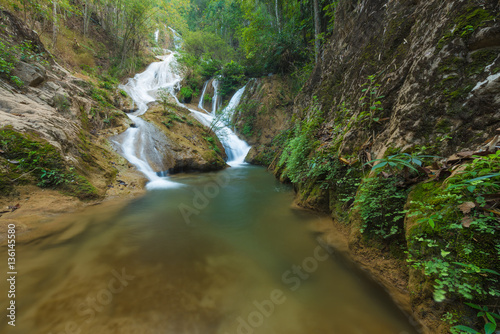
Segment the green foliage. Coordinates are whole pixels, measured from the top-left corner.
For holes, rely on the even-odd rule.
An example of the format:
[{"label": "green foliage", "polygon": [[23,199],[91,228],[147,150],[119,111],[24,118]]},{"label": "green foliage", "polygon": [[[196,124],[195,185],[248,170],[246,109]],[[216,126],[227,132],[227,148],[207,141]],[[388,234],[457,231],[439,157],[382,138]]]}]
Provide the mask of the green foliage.
[{"label": "green foliage", "polygon": [[405,215],[404,207],[408,193],[408,190],[399,186],[400,181],[397,177],[385,178],[374,177],[365,179],[361,186],[355,202],[358,208],[363,221],[361,229],[361,233],[363,233],[370,237],[377,237],[385,239],[404,236],[404,228],[403,223]]},{"label": "green foliage", "polygon": [[[24,86],[24,82],[18,77],[10,74],[18,62],[19,52],[18,48],[9,46],[0,41],[0,77],[4,77],[9,79],[16,87],[21,88]],[[21,53],[21,57],[25,54]]]},{"label": "green foliage", "polygon": [[215,139],[211,136],[205,136],[207,137],[203,137],[208,143],[210,147],[215,153],[220,154],[221,152],[219,148],[216,143]]},{"label": "green foliage", "polygon": [[[234,56],[234,51],[222,38],[214,33],[207,31],[203,31],[188,32],[183,36],[184,40],[183,46],[184,51],[193,56],[198,60],[202,60],[207,63],[206,68],[214,67],[220,69],[220,64],[230,62]],[[212,76],[211,75],[206,77],[208,78]]]},{"label": "green foliage", "polygon": [[239,116],[240,121],[243,123],[243,127],[239,128],[240,133],[246,137],[251,137],[254,133],[254,129],[256,118],[256,111],[259,105],[259,102],[255,100],[251,100],[247,102],[239,104],[236,109],[236,112]]},{"label": "green foliage", "polygon": [[384,158],[372,160],[365,164],[371,164],[377,162],[371,169],[377,174],[381,172],[383,168],[387,168],[394,176],[404,169],[410,170],[417,173],[422,172],[416,168],[422,167],[424,159],[429,158],[437,158],[434,156],[403,153],[399,153],[397,154],[388,156]]},{"label": "green foliage", "polygon": [[14,68],[17,61],[15,55],[14,50],[0,41],[0,74],[9,75]]},{"label": "green foliage", "polygon": [[454,36],[458,36],[463,38],[467,38],[476,30],[480,27],[484,25],[486,21],[493,19],[495,17],[483,8],[472,7],[467,9],[467,10],[464,14],[459,16],[454,19],[454,23],[452,28],[446,30],[447,32],[439,41],[437,45],[438,50],[442,49],[447,42]]},{"label": "green foliage", "polygon": [[201,70],[201,74],[203,78],[207,80],[215,76],[216,76],[217,72],[221,70],[222,68],[222,63],[221,61],[210,58],[206,60],[204,59],[200,62]]},{"label": "green foliage", "polygon": [[490,268],[500,268],[500,253],[493,251],[500,242],[500,238],[497,230],[498,219],[489,207],[491,203],[486,199],[497,192],[500,186],[500,150],[496,153],[483,157],[476,156],[462,173],[459,173],[448,179],[442,188],[429,184],[420,186],[418,192],[413,195],[409,217],[417,217],[418,224],[412,231],[412,237],[409,241],[410,251],[409,261],[416,268],[420,268],[429,277],[435,280],[434,299],[440,301],[457,296],[469,300],[481,300],[500,297],[499,282],[499,274]]},{"label": "green foliage", "polygon": [[293,136],[289,138],[278,162],[278,167],[286,167],[285,173],[293,183],[297,183],[307,176],[307,161],[312,151],[320,144],[314,140],[314,135],[323,121],[322,112],[316,104],[313,104],[308,116],[301,122],[297,123],[293,132]]},{"label": "green foliage", "polygon": [[233,93],[239,88],[243,85],[245,79],[244,70],[243,66],[233,61],[231,61],[224,65],[222,69],[218,72],[220,85],[220,94],[224,97],[228,96]]},{"label": "green foliage", "polygon": [[174,122],[185,123],[185,120],[177,115],[175,112],[171,112],[166,115],[166,120],[162,121],[163,124],[168,128],[172,127],[174,124]]},{"label": "green foliage", "polygon": [[24,87],[24,83],[19,77],[15,76],[10,76],[10,78],[11,82],[15,84],[18,88],[20,88]]},{"label": "green foliage", "polygon": [[58,94],[56,94],[53,99],[54,105],[55,108],[60,112],[67,112],[69,109],[71,105],[71,103],[66,95]]},{"label": "green foliage", "polygon": [[169,91],[165,88],[160,88],[157,92],[156,100],[160,102],[160,103],[163,107],[163,111],[165,115],[167,112],[167,107],[171,104],[172,96]]},{"label": "green foliage", "polygon": [[[496,331],[497,327],[497,320],[500,320],[500,315],[494,312],[489,310],[487,306],[482,306],[471,303],[465,303],[466,305],[479,311],[476,316],[483,319],[485,324],[483,329],[485,334],[492,334]],[[452,328],[463,332],[477,334],[481,334],[481,332],[475,330],[467,326],[459,325]]]},{"label": "green foliage", "polygon": [[189,103],[191,100],[193,96],[194,91],[190,88],[192,87],[183,87],[180,89],[179,96],[179,97],[182,102]]},{"label": "green foliage", "polygon": [[102,106],[104,107],[113,108],[112,102],[113,102],[110,95],[107,91],[101,89],[95,88],[91,88],[89,92],[91,97],[96,101]]},{"label": "green foliage", "polygon": [[363,120],[368,119],[368,126],[371,126],[373,121],[377,122],[379,119],[379,117],[375,117],[383,111],[381,99],[385,97],[378,94],[378,90],[381,84],[376,83],[376,75],[369,75],[368,78],[368,82],[362,85],[362,92],[365,94],[359,99],[361,103],[361,108],[362,110],[359,116],[359,120]]}]

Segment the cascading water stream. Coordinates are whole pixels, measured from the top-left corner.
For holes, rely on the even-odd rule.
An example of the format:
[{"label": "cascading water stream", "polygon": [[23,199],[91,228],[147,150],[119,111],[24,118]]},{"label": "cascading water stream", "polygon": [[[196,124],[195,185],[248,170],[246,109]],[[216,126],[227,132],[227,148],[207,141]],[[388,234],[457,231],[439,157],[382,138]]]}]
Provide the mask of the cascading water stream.
[{"label": "cascading water stream", "polygon": [[157,29],[154,34],[154,38],[156,43],[158,43],[159,37],[159,30]]},{"label": "cascading water stream", "polygon": [[146,70],[132,78],[126,84],[119,87],[125,91],[133,100],[137,107],[136,111],[128,115],[130,119],[134,122],[134,126],[129,128],[123,133],[116,137],[114,141],[118,146],[121,154],[151,181],[146,185],[147,189],[164,188],[179,186],[180,184],[169,181],[159,176],[151,166],[150,162],[155,162],[160,166],[162,163],[162,158],[155,146],[155,142],[153,136],[155,130],[153,126],[141,119],[139,116],[144,114],[148,108],[148,103],[155,101],[158,90],[163,89],[173,95],[175,90],[178,86],[181,79],[173,68],[176,62],[174,52],[168,55],[159,57],[163,61],[150,64]]},{"label": "cascading water stream", "polygon": [[198,108],[204,111],[206,111],[203,106],[204,102],[204,98],[205,94],[209,81],[208,79],[204,84],[202,91],[202,92],[198,106]]},{"label": "cascading water stream", "polygon": [[[168,180],[158,174],[151,165],[152,161],[158,166],[162,166],[162,158],[155,146],[154,134],[155,130],[154,126],[143,120],[139,116],[144,114],[148,108],[148,103],[155,101],[158,91],[161,89],[170,94],[180,106],[187,107],[179,102],[175,95],[175,91],[179,88],[181,77],[174,69],[176,64],[175,52],[165,56],[157,57],[163,61],[153,63],[143,72],[130,79],[126,84],[120,86],[133,100],[137,107],[136,111],[128,115],[135,125],[118,136],[114,142],[118,145],[122,155],[149,179],[146,189],[167,188],[180,185]],[[217,118],[214,114],[203,113],[189,108],[193,115],[205,125],[213,129],[224,147],[228,158],[228,165],[237,166],[243,163],[244,159],[250,148],[247,143],[238,138],[235,133],[228,128],[221,118],[231,119],[245,89],[245,86],[234,95],[229,104],[222,112],[221,117]],[[214,87],[217,94],[218,81],[214,80]],[[208,81],[204,86],[203,94],[204,94]],[[216,102],[217,104],[217,96],[213,96]],[[176,37],[174,30],[170,28]],[[201,110],[203,104],[201,100]]]},{"label": "cascading water stream", "polygon": [[180,35],[174,29],[170,27],[167,27],[172,31],[174,40],[174,46],[175,50],[179,49],[182,45],[183,40],[182,39]]},{"label": "cascading water stream", "polygon": [[227,125],[233,117],[236,108],[239,104],[246,87],[245,85],[235,93],[231,99],[228,105],[219,115],[215,116],[215,113],[207,114],[190,109],[193,114],[200,122],[208,127],[213,129],[219,139],[224,147],[228,159],[227,163],[233,167],[238,166],[244,163],[244,160],[250,149],[250,146],[244,141],[239,138]]},{"label": "cascading water stream", "polygon": [[218,93],[219,83],[217,79],[215,79],[212,81],[212,85],[214,89],[214,95],[212,99],[212,115],[215,116],[218,106]]}]

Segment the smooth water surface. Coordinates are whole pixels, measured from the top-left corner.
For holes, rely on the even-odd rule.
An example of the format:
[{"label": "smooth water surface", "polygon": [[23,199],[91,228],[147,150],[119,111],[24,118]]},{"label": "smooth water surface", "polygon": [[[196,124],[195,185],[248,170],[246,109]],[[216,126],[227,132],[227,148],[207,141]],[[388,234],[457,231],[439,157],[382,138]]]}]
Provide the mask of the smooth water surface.
[{"label": "smooth water surface", "polygon": [[[291,334],[298,333],[378,334],[415,333],[404,316],[375,285],[344,266],[316,240],[311,226],[324,219],[307,212],[291,208],[293,194],[290,188],[280,184],[262,168],[246,166],[215,173],[180,175],[171,178],[184,186],[178,188],[152,191],[117,211],[98,206],[88,208],[86,212],[70,218],[66,229],[18,246],[17,262],[18,268],[17,325],[14,329],[1,320],[1,333],[121,333],[222,334],[226,333]],[[1,291],[8,291],[3,279],[0,285]],[[1,299],[0,306],[6,308],[5,299]],[[7,248],[0,249],[3,259]]]}]

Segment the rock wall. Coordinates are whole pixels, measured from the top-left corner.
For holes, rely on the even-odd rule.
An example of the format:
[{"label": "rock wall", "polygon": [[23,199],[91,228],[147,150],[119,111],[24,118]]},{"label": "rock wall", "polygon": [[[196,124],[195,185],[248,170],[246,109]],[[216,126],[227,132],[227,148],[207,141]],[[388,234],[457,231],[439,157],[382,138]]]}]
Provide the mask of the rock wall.
[{"label": "rock wall", "polygon": [[292,87],[293,86],[290,78],[274,75],[268,77],[253,79],[249,81],[240,103],[234,115],[234,123],[239,135],[245,139],[252,147],[246,159],[250,163],[269,166],[276,155],[276,150],[279,146],[280,142],[280,134],[289,127],[292,115],[293,101],[294,96]]},{"label": "rock wall", "polygon": [[[497,19],[500,9],[499,1],[444,1],[346,0],[339,1],[334,32],[324,47],[320,63],[316,67],[311,78],[295,101],[295,113],[299,114],[310,105],[314,95],[320,107],[326,114],[325,130],[329,130],[332,138],[342,136],[343,144],[339,151],[340,155],[357,153],[366,141],[370,143],[372,156],[381,157],[387,148],[410,150],[420,146],[426,146],[443,155],[463,149],[474,148],[494,136],[494,129],[500,127],[500,24]],[[381,103],[373,113],[369,111],[374,102],[371,97],[383,97],[378,99]]]}]

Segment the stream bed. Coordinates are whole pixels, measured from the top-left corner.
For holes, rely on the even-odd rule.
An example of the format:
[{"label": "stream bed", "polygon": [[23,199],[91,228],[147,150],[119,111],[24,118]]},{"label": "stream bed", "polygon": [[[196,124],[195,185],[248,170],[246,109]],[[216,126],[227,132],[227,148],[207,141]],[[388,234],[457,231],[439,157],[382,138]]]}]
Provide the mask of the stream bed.
[{"label": "stream bed", "polygon": [[[319,243],[314,225],[329,223],[329,218],[292,208],[293,192],[290,187],[279,183],[264,168],[242,165],[219,172],[200,174],[179,174],[169,178],[179,186],[149,192],[143,196],[113,210],[105,206],[93,206],[60,222],[67,227],[44,237],[17,246],[17,327],[8,326],[5,319],[1,321],[0,332],[30,334],[90,333],[241,334],[409,334],[416,333],[409,320],[380,288],[338,259],[337,252]],[[0,289],[7,292],[6,280],[1,280]],[[1,247],[2,260],[7,248]],[[3,297],[0,306],[7,307]]]}]

